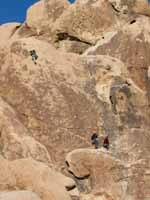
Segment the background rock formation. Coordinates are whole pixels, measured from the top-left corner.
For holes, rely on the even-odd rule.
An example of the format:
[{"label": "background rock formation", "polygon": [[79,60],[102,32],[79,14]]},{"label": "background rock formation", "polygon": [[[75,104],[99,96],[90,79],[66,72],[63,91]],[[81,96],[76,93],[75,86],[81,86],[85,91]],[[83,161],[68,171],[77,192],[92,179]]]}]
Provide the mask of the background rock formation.
[{"label": "background rock formation", "polygon": [[123,13],[123,14],[130,13],[136,13],[140,14],[147,15],[149,16],[150,14],[150,10],[148,0],[125,0],[127,1],[123,0],[109,0],[109,1],[117,11]]},{"label": "background rock formation", "polygon": [[[14,200],[19,198],[49,200],[71,199],[84,200],[92,199],[97,200],[146,200],[150,198],[150,165],[149,160],[150,144],[150,58],[149,54],[150,38],[150,22],[149,13],[150,5],[145,1],[102,0],[90,1],[77,0],[75,4],[71,4],[67,1],[55,1],[41,0],[29,8],[26,20],[23,24],[15,23],[0,25],[0,35],[1,39],[0,50],[0,149],[1,156],[0,179],[0,198],[9,199],[11,194]],[[109,135],[110,145],[109,152],[103,149],[97,150],[91,149],[90,139],[93,132],[97,132],[101,140],[101,147],[104,136]],[[38,57],[35,64],[30,54],[30,50],[35,50]],[[68,169],[72,174],[68,174]]]},{"label": "background rock formation", "polygon": [[21,124],[13,110],[10,106],[1,99],[0,100],[0,131],[1,135],[0,144],[0,150],[2,155],[6,158],[10,160],[18,159],[19,158],[32,157],[36,160],[42,161],[46,163],[52,164],[51,161],[49,154],[46,148],[41,144],[31,137],[27,129]]}]

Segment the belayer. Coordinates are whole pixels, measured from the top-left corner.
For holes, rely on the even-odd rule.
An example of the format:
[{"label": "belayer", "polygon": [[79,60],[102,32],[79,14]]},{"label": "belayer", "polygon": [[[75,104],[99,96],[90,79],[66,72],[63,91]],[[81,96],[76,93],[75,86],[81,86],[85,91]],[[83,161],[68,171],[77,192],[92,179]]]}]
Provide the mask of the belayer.
[{"label": "belayer", "polygon": [[96,149],[100,148],[100,141],[97,134],[95,132],[91,137],[91,142],[93,146],[94,144],[95,148]]}]

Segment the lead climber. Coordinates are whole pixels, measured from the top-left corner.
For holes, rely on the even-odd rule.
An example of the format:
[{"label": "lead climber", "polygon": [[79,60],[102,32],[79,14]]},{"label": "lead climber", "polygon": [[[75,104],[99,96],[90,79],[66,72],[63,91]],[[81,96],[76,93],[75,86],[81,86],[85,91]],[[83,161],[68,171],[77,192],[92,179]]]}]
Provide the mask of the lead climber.
[{"label": "lead climber", "polygon": [[36,60],[38,59],[38,55],[37,55],[35,50],[31,50],[30,53],[30,54],[32,58],[32,62],[33,60],[34,64],[37,64]]},{"label": "lead climber", "polygon": [[91,137],[91,142],[93,146],[94,144],[95,148],[96,149],[100,148],[100,141],[97,134],[95,132]]},{"label": "lead climber", "polygon": [[103,147],[107,149],[108,151],[109,149],[109,141],[108,134],[104,139],[103,143]]}]

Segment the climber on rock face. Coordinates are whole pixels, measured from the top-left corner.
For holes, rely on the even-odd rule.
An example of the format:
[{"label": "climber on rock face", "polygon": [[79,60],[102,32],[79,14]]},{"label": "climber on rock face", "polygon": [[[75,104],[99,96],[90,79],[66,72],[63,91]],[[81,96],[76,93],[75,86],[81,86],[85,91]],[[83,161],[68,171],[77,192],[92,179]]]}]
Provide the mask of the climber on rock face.
[{"label": "climber on rock face", "polygon": [[94,144],[96,150],[97,149],[100,147],[100,141],[97,134],[95,132],[91,137],[91,142],[93,146]]},{"label": "climber on rock face", "polygon": [[32,56],[32,61],[36,64],[37,64],[36,61],[38,58],[38,57],[35,50],[31,50],[30,52],[31,58]]},{"label": "climber on rock face", "polygon": [[107,149],[108,151],[109,147],[109,139],[107,135],[104,139],[103,143],[103,147]]}]

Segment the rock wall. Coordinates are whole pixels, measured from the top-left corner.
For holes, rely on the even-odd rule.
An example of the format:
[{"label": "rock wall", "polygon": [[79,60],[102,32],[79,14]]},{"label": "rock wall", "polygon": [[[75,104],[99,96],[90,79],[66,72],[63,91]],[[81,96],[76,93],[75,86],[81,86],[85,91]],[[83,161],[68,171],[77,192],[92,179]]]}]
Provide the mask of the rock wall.
[{"label": "rock wall", "polygon": [[[0,198],[9,199],[11,194],[14,199],[26,197],[36,199],[54,199],[109,200],[148,200],[150,196],[150,169],[149,158],[150,148],[149,144],[150,114],[150,58],[149,54],[150,46],[150,22],[149,13],[150,6],[146,0],[141,1],[105,0],[88,1],[78,0],[72,4],[65,0],[50,1],[46,0],[41,0],[28,9],[26,20],[23,24],[17,23],[4,24],[0,26],[0,130],[0,152],[1,156],[0,179]],[[110,143],[109,152],[102,148],[97,150],[92,149],[90,138],[94,132],[99,133],[100,143],[102,147],[104,137],[108,135]],[[37,59],[30,54],[33,49],[37,53]]]}]

